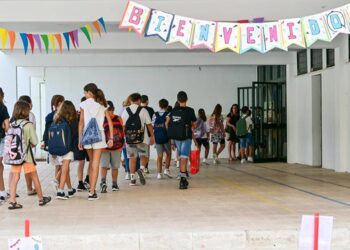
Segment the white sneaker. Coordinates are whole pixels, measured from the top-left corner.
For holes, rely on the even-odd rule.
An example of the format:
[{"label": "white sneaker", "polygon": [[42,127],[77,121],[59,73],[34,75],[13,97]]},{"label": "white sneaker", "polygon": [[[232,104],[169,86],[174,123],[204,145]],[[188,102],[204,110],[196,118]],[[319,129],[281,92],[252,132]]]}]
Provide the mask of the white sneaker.
[{"label": "white sneaker", "polygon": [[176,161],[176,167],[179,168],[180,166],[180,162],[178,161]]},{"label": "white sneaker", "polygon": [[173,178],[173,177],[170,172],[170,170],[165,169],[163,173],[163,174],[169,178]]},{"label": "white sneaker", "polygon": [[131,178],[130,173],[126,173],[125,178],[125,180],[131,180]]},{"label": "white sneaker", "polygon": [[204,158],[202,162],[204,165],[209,165],[209,164],[205,158]]},{"label": "white sneaker", "polygon": [[244,157],[241,161],[241,164],[243,164],[247,162],[245,158]]},{"label": "white sneaker", "polygon": [[157,176],[158,181],[159,180],[163,179],[163,177],[161,173],[158,173]]},{"label": "white sneaker", "polygon": [[252,157],[248,157],[248,162],[253,162],[253,158]]}]

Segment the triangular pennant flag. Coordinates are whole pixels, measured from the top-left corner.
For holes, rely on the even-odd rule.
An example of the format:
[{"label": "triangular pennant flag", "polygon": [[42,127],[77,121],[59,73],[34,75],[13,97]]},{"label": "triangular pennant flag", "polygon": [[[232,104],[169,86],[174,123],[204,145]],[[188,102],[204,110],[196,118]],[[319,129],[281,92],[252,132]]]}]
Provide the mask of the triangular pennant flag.
[{"label": "triangular pennant flag", "polygon": [[240,54],[242,54],[252,49],[257,51],[259,52],[263,52],[263,41],[262,34],[263,36],[262,28],[262,24],[258,23],[242,23],[241,25],[240,23],[241,31],[241,39]]},{"label": "triangular pennant flag", "polygon": [[145,37],[157,36],[164,41],[167,42],[169,37],[170,33],[171,26],[174,18],[174,15],[153,9],[151,12],[151,16],[148,23],[145,33]]},{"label": "triangular pennant flag", "polygon": [[99,20],[95,21],[92,23],[94,27],[100,36],[101,36],[101,30],[100,25],[98,21]]},{"label": "triangular pennant flag", "polygon": [[127,6],[125,10],[121,21],[120,22],[119,28],[121,29],[126,28],[124,29],[132,28],[137,34],[142,35],[143,34],[148,22],[151,11],[151,9],[147,7],[132,1],[129,1]]},{"label": "triangular pennant flag", "polygon": [[240,53],[240,24],[236,23],[235,23],[218,22],[217,24],[216,39],[215,52],[217,52],[227,48],[237,53]]},{"label": "triangular pennant flag", "polygon": [[102,26],[105,32],[107,32],[104,20],[102,17],[98,19],[98,21]]},{"label": "triangular pennant flag", "polygon": [[54,35],[57,41],[59,48],[61,54],[62,52],[62,39],[61,34],[56,34]]},{"label": "triangular pennant flag", "polygon": [[13,51],[14,46],[16,39],[16,33],[14,31],[10,31],[8,32],[10,43],[10,50]]},{"label": "triangular pennant flag", "polygon": [[90,44],[91,44],[91,39],[90,34],[87,28],[84,26],[85,27],[81,27],[81,30],[85,35]]},{"label": "triangular pennant flag", "polygon": [[169,38],[167,43],[170,44],[176,42],[180,42],[188,48],[192,47],[191,46],[193,29],[193,24],[195,20],[194,19],[180,16],[175,16],[172,24]]},{"label": "triangular pennant flag", "polygon": [[88,24],[86,25],[85,26],[87,30],[88,30],[91,37],[91,39],[93,39],[93,35],[94,37],[93,32],[93,31],[90,25]]},{"label": "triangular pennant flag", "polygon": [[32,53],[33,55],[34,51],[34,41],[33,34],[27,34],[27,38],[28,38]]},{"label": "triangular pennant flag", "polygon": [[75,30],[73,31],[74,41],[77,47],[79,47],[79,41],[78,34],[78,30]]},{"label": "triangular pennant flag", "polygon": [[191,49],[196,48],[207,48],[213,52],[214,52],[215,46],[216,23],[216,22],[201,20],[195,20],[194,23],[194,28],[191,46]]},{"label": "triangular pennant flag", "polygon": [[20,33],[20,34],[24,48],[25,55],[26,54],[27,54],[28,45],[28,41],[27,34],[25,33]]},{"label": "triangular pennant flag", "polygon": [[2,28],[0,28],[0,36],[2,43],[2,50],[4,50],[6,46],[7,41],[7,37],[8,31],[6,29]]},{"label": "triangular pennant flag", "polygon": [[42,45],[41,41],[40,36],[39,34],[34,34],[33,36],[36,43],[40,52],[42,52]]},{"label": "triangular pennant flag", "polygon": [[63,34],[63,35],[65,39],[68,51],[70,50],[70,41],[69,34],[70,33],[66,32],[64,33]]},{"label": "triangular pennant flag", "polygon": [[45,48],[46,52],[47,54],[49,50],[49,44],[48,35],[44,34],[42,34],[41,37],[44,43]]},{"label": "triangular pennant flag", "polygon": [[75,49],[76,47],[76,45],[74,36],[73,31],[70,31],[69,34],[71,40],[74,47]]},{"label": "triangular pennant flag", "polygon": [[52,34],[50,34],[48,35],[49,43],[51,46],[53,54],[54,53],[55,53],[56,48],[55,47],[54,35]]}]

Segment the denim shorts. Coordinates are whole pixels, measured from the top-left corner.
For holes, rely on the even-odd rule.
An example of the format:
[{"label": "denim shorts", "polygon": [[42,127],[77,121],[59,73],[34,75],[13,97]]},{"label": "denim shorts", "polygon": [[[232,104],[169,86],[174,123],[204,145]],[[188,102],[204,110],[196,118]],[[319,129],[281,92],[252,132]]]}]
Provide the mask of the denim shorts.
[{"label": "denim shorts", "polygon": [[175,144],[178,152],[179,158],[189,158],[191,149],[192,139],[189,139],[185,140],[181,140],[183,141],[175,140]]},{"label": "denim shorts", "polygon": [[248,133],[245,138],[240,138],[240,147],[242,148],[246,148],[250,146],[253,146],[253,135],[252,133]]}]

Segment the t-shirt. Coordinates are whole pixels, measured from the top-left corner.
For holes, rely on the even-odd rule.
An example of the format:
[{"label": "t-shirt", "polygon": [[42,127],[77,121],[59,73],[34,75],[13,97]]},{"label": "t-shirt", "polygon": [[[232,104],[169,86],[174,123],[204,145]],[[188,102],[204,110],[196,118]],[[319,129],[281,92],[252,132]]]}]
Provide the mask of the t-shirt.
[{"label": "t-shirt", "polygon": [[[36,146],[38,143],[38,138],[36,132],[32,123],[27,123],[23,128],[23,134],[25,143],[28,148],[29,145],[33,146]],[[34,162],[32,157],[29,151],[28,150],[28,154],[26,156],[25,161],[28,163],[32,163]],[[14,122],[17,124],[17,125],[21,123],[24,124],[29,121],[21,119],[20,119]]]},{"label": "t-shirt", "polygon": [[188,125],[188,129],[187,133],[188,137],[187,139],[192,139],[192,122],[196,122],[197,120],[194,109],[190,107],[175,107],[169,115],[170,118],[172,119],[174,113],[179,110],[182,110],[182,114],[183,114],[181,118],[183,119],[186,125]]},{"label": "t-shirt", "polygon": [[29,121],[33,123],[34,129],[36,129],[36,118],[33,112],[30,112],[29,115]]},{"label": "t-shirt", "polygon": [[248,133],[252,133],[253,126],[253,122],[251,116],[245,116],[244,114],[243,118],[246,117],[245,119],[247,124]]},{"label": "t-shirt", "polygon": [[5,132],[2,125],[3,125],[4,121],[10,118],[9,114],[8,113],[7,107],[5,105],[1,105],[0,108],[0,137],[1,139],[5,137]]},{"label": "t-shirt", "polygon": [[236,126],[236,124],[240,118],[240,115],[239,114],[235,115],[232,115],[230,112],[227,116],[228,119],[229,117],[229,122],[235,126]]},{"label": "t-shirt", "polygon": [[82,110],[83,108],[84,112],[84,127],[86,128],[89,122],[92,118],[96,118],[98,126],[99,126],[101,132],[102,130],[103,132],[103,124],[105,116],[105,111],[108,109],[102,105],[98,103],[92,98],[89,98],[83,102],[79,105]]},{"label": "t-shirt", "polygon": [[[152,124],[152,122],[148,112],[145,108],[142,108],[139,114],[139,115],[141,122],[141,123],[144,127],[144,139],[143,143],[148,144],[150,143],[150,139],[148,134],[147,131],[146,125],[148,125]],[[124,123],[124,127],[129,117],[129,115],[126,109],[125,109],[122,114],[122,119]],[[134,113],[136,112],[139,105],[135,104],[132,104],[128,107],[130,108],[132,113]]]},{"label": "t-shirt", "polygon": [[150,117],[152,118],[155,112],[154,109],[148,106],[144,106],[144,107],[148,112]]},{"label": "t-shirt", "polygon": [[208,121],[211,134],[216,135],[224,135],[224,127],[223,123],[224,119],[221,115],[217,121],[216,118],[214,115],[210,117],[209,121]]}]

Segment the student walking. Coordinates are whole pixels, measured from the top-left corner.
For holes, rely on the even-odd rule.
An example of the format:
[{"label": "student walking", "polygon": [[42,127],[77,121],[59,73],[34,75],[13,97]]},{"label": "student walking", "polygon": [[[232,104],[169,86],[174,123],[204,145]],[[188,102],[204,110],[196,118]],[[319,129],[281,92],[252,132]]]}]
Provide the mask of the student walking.
[{"label": "student walking", "polygon": [[112,191],[118,191],[119,187],[117,182],[118,178],[118,170],[120,166],[121,160],[121,154],[124,144],[124,138],[123,121],[121,117],[114,114],[115,108],[113,102],[107,101],[108,106],[107,110],[113,125],[113,132],[112,136],[109,132],[109,127],[108,120],[105,118],[104,124],[103,124],[105,135],[107,142],[111,137],[113,140],[113,146],[110,148],[104,149],[101,156],[101,160],[100,164],[101,168],[101,183],[100,185],[101,189],[101,193],[107,193],[107,173],[109,169],[111,169],[112,181]]},{"label": "student walking", "polygon": [[180,106],[174,108],[167,118],[167,122],[168,134],[169,138],[173,139],[175,144],[172,146],[174,150],[176,146],[179,155],[180,163],[180,178],[179,189],[187,189],[189,184],[187,178],[187,167],[188,161],[190,154],[192,141],[193,139],[196,145],[198,144],[194,139],[193,130],[195,127],[196,117],[193,108],[187,106],[188,98],[186,92],[180,91],[177,96],[177,100]]},{"label": "student walking", "polygon": [[[214,164],[220,164],[219,157],[221,153],[224,150],[225,146],[225,136],[224,123],[224,119],[222,115],[222,106],[218,103],[215,107],[213,112],[209,120],[209,126],[211,137],[211,141],[213,144],[213,156]],[[217,148],[219,143],[220,145],[219,149]]]},{"label": "student walking", "polygon": [[10,119],[7,108],[4,103],[4,96],[5,96],[3,91],[1,87],[0,89],[0,139],[0,202],[2,202],[6,200],[7,194],[5,190],[5,187],[3,175],[4,168],[3,161],[4,146],[5,140],[5,135],[8,130],[10,126],[9,117]]},{"label": "student walking", "polygon": [[89,201],[93,201],[98,199],[96,191],[96,185],[98,177],[101,154],[103,149],[109,147],[109,148],[113,146],[113,140],[111,137],[106,144],[105,135],[103,125],[105,118],[107,119],[109,126],[110,134],[113,134],[113,128],[112,121],[107,112],[107,102],[103,92],[93,83],[89,83],[84,88],[84,93],[86,100],[80,104],[80,108],[79,135],[79,149],[81,150],[86,149],[90,160],[89,164],[90,174],[89,172],[90,180],[90,190],[88,198]]},{"label": "student walking", "polygon": [[[141,102],[141,96],[139,93],[135,93],[130,95],[130,99],[131,105],[122,113],[122,118],[124,122],[124,127],[126,143],[127,156],[129,159],[130,175],[131,179],[130,183],[131,187],[136,185],[136,181],[135,177],[137,156],[140,156],[141,168],[137,172],[139,176],[141,184],[145,185],[146,181],[143,172],[149,160],[149,145],[154,145],[154,134],[151,119],[147,110],[140,106]],[[148,131],[151,134],[148,137]]]},{"label": "student walking", "polygon": [[203,160],[203,164],[208,165],[210,164],[207,162],[210,148],[209,141],[209,130],[207,124],[207,118],[204,109],[199,109],[198,112],[198,117],[196,123],[196,128],[194,131],[194,135],[198,145],[197,147],[200,152],[201,150],[202,145],[203,146],[205,150],[204,158]]},{"label": "student walking", "polygon": [[236,144],[239,143],[239,138],[237,138],[236,131],[236,124],[240,118],[239,112],[239,108],[237,104],[233,104],[226,118],[226,126],[225,131],[227,135],[228,147],[229,162],[237,160],[236,153]]},{"label": "student walking", "polygon": [[166,123],[166,119],[169,113],[166,111],[169,103],[166,99],[161,99],[159,102],[159,106],[160,110],[153,115],[152,120],[156,145],[155,146],[157,153],[157,172],[158,170],[157,179],[159,180],[163,178],[162,168],[163,164],[163,157],[165,154],[165,166],[164,175],[168,177],[168,178],[172,178],[172,175],[170,174],[171,152],[171,147],[170,140],[167,134]]},{"label": "student walking", "polygon": [[[243,115],[237,123],[237,135],[240,139],[240,146],[241,162],[242,164],[247,162],[248,159],[249,162],[253,162],[253,136],[252,132],[253,128],[253,122],[250,115],[250,111],[248,107],[244,106],[241,111]],[[246,159],[247,156],[247,160]]]},{"label": "student walking", "polygon": [[[39,206],[43,206],[51,201],[51,197],[43,196],[40,181],[37,173],[35,160],[33,155],[32,148],[38,144],[38,139],[33,124],[29,120],[30,106],[27,102],[19,101],[15,104],[12,117],[13,121],[6,137],[5,137],[4,160],[6,165],[11,165],[12,178],[10,181],[10,197],[9,202],[10,206],[8,207],[10,210],[23,208],[23,206],[16,201],[16,194],[18,182],[20,178],[20,174],[23,166],[24,174],[30,174],[34,184],[39,200]],[[12,147],[15,143],[16,147]]]},{"label": "student walking", "polygon": [[[151,107],[149,107],[149,99],[147,95],[142,95],[141,98],[141,106],[146,109],[151,119],[152,119],[153,116],[155,112],[153,108]],[[148,163],[147,163],[145,167],[144,172],[145,174],[149,174]],[[150,132],[151,131],[147,131],[149,137],[151,135]],[[150,149],[149,147],[148,153],[150,153]],[[148,156],[149,158],[149,155]]]}]

